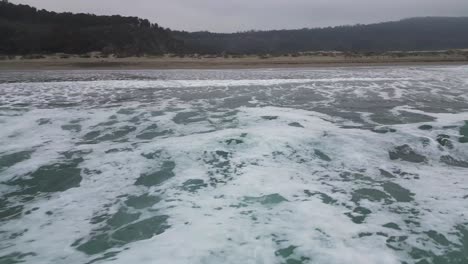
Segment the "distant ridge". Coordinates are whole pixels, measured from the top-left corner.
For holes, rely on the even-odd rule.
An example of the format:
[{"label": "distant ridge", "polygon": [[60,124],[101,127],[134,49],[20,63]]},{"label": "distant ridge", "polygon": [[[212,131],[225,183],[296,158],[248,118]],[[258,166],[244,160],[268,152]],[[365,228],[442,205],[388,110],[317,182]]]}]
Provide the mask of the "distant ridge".
[{"label": "distant ridge", "polygon": [[33,54],[66,53],[81,54],[97,51],[124,57],[138,55],[171,53],[180,55],[189,53],[208,54],[285,54],[312,51],[376,52],[393,51],[442,50],[468,48],[468,17],[424,17],[410,18],[397,21],[372,24],[307,29],[287,30],[253,31],[234,33],[219,33],[172,31],[151,23],[147,20],[135,17],[111,16],[99,16],[88,14],[56,13],[38,9],[25,5],[16,5],[1,0],[0,5],[0,54]]},{"label": "distant ridge", "polygon": [[365,25],[342,26],[321,28],[289,30],[254,31],[225,34],[225,33],[193,32],[173,32],[176,37],[183,41],[194,51],[205,53],[220,53],[259,54],[266,53],[279,54],[310,51],[324,51],[377,52],[400,50],[401,51],[426,50],[439,50],[468,48],[468,17],[415,17],[391,22],[387,22]]}]

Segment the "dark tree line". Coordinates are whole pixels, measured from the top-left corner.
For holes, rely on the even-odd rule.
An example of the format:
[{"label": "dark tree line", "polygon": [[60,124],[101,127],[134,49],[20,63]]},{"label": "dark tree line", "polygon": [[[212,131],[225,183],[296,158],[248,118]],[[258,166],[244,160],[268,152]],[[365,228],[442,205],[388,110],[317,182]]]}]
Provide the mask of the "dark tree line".
[{"label": "dark tree line", "polygon": [[41,10],[25,5],[16,5],[5,2],[0,2],[0,53],[12,54],[49,53],[63,52],[68,53],[84,53],[92,51],[100,51],[111,53],[135,55],[144,54],[159,54],[171,52],[181,52],[183,47],[182,41],[173,38],[169,29],[165,29],[149,22],[148,20],[135,17],[109,16],[99,16],[87,14],[58,13]]},{"label": "dark tree line", "polygon": [[184,41],[193,52],[208,53],[256,54],[281,54],[308,51],[328,51],[333,50],[340,51],[369,52],[423,50],[434,50],[468,48],[468,17],[425,17],[423,18],[414,18],[393,22],[389,22],[367,25],[344,26],[312,29],[286,30],[260,31],[252,31],[228,34],[203,32],[173,32],[174,36]]},{"label": "dark tree line", "polygon": [[88,14],[56,13],[38,9],[25,5],[17,5],[0,1],[0,54],[65,53],[80,54],[93,51],[108,53],[132,55],[174,53],[178,54],[189,53],[212,54],[281,54],[311,51],[328,51],[332,50],[358,52],[368,52],[451,49],[468,48],[468,17],[433,17],[405,19],[400,21],[375,24],[292,30],[252,31],[228,34],[204,32],[194,32],[172,31],[151,23],[147,20],[134,17],[110,16],[99,16]]}]

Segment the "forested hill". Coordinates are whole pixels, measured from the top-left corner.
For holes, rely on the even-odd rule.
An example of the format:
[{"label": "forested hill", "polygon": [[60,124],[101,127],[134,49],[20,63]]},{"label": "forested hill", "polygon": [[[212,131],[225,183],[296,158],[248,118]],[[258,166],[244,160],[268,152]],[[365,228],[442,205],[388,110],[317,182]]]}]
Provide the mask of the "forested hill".
[{"label": "forested hill", "polygon": [[173,32],[176,37],[184,41],[186,45],[196,52],[207,53],[219,53],[260,54],[265,53],[280,54],[307,51],[331,50],[344,51],[355,51],[359,52],[376,51],[376,52],[398,50],[404,51],[415,50],[438,50],[468,48],[468,17],[424,17],[407,19],[399,21],[365,25],[344,26],[312,29],[286,30],[262,31],[253,31],[229,34],[202,32]]},{"label": "forested hill", "polygon": [[122,56],[171,53],[179,54],[188,53],[213,54],[281,54],[311,51],[336,51],[369,52],[423,50],[438,50],[468,48],[468,17],[436,17],[414,18],[399,21],[365,25],[343,26],[311,29],[261,31],[253,31],[227,34],[221,33],[172,31],[151,23],[147,20],[135,17],[109,16],[99,16],[87,14],[58,13],[41,10],[25,5],[16,5],[1,0],[0,5],[0,54],[67,53],[79,54],[95,51]]},{"label": "forested hill", "polygon": [[134,17],[110,16],[99,16],[87,14],[58,13],[41,10],[25,5],[17,5],[6,2],[0,2],[0,54],[54,53],[58,52],[71,53],[84,53],[94,51],[103,51],[107,53],[126,54],[136,55],[141,54],[158,54],[172,52],[178,52],[182,50],[183,43],[173,38],[170,31],[151,23],[147,20]]}]

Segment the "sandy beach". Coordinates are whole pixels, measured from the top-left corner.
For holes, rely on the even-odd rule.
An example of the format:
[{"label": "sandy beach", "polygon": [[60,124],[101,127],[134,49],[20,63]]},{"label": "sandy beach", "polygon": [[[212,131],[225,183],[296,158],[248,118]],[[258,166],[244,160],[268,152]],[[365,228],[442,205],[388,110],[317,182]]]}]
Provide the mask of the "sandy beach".
[{"label": "sandy beach", "polygon": [[84,69],[195,69],[227,69],[272,68],[315,67],[342,67],[365,66],[406,65],[438,65],[442,64],[453,65],[459,65],[468,64],[468,58],[457,54],[451,55],[442,54],[438,55],[421,55],[397,57],[395,56],[369,56],[349,57],[341,55],[325,56],[295,56],[262,57],[256,56],[228,57],[179,57],[171,56],[149,57],[137,57],[117,58],[113,57],[103,58],[95,57],[85,58],[78,56],[73,56],[66,58],[62,58],[59,56],[47,56],[34,59],[17,57],[13,59],[6,59],[0,60],[0,70],[61,70]]}]

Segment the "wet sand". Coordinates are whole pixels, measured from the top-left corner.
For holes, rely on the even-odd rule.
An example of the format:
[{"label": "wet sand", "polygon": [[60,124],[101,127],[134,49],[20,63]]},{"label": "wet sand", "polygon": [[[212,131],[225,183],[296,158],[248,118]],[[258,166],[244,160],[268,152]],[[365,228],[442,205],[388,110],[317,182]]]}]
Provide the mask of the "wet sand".
[{"label": "wet sand", "polygon": [[287,56],[277,57],[261,58],[257,56],[247,56],[239,58],[225,58],[219,57],[215,58],[177,57],[139,57],[117,58],[83,58],[77,57],[67,58],[49,57],[38,59],[26,59],[0,60],[0,70],[61,70],[84,69],[177,69],[237,69],[260,68],[327,67],[379,66],[394,65],[438,65],[442,64],[453,65],[461,65],[468,64],[468,58],[456,55],[439,55],[437,56],[409,56],[401,57],[379,56],[350,57],[340,56],[305,56],[293,57]]}]

